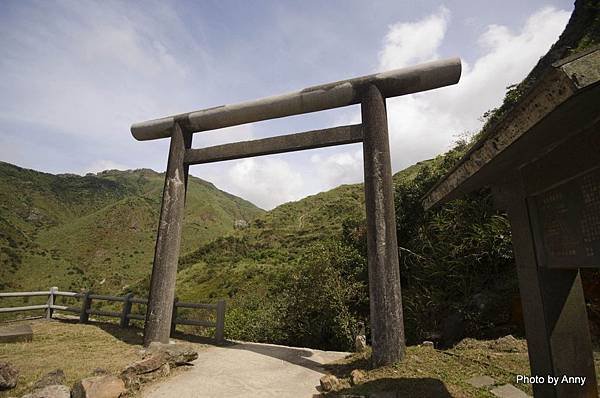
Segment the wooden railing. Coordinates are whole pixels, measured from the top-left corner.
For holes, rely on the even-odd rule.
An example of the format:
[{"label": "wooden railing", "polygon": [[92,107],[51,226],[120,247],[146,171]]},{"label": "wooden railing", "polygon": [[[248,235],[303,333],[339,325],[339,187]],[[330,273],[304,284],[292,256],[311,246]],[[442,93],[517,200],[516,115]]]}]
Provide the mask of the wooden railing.
[{"label": "wooden railing", "polygon": [[[120,327],[128,327],[131,320],[145,321],[145,315],[132,313],[133,304],[147,305],[149,300],[135,297],[132,293],[122,296],[115,296],[95,294],[88,292],[79,293],[59,291],[57,287],[53,287],[47,291],[19,292],[10,292],[0,293],[0,298],[21,297],[48,296],[46,304],[15,307],[0,307],[0,313],[4,313],[37,310],[45,310],[46,319],[51,319],[54,311],[64,311],[79,314],[79,322],[88,324],[90,315],[120,318]],[[220,300],[215,304],[192,303],[182,302],[175,298],[171,326],[171,335],[175,332],[176,324],[199,326],[215,328],[215,340],[217,344],[223,344],[224,338],[225,300]],[[178,308],[203,309],[216,311],[216,322],[205,320],[183,319],[177,316]],[[112,302],[123,302],[121,312],[95,309],[91,308],[92,300],[102,300]],[[61,296],[81,299],[81,306],[56,305],[56,298]]]}]

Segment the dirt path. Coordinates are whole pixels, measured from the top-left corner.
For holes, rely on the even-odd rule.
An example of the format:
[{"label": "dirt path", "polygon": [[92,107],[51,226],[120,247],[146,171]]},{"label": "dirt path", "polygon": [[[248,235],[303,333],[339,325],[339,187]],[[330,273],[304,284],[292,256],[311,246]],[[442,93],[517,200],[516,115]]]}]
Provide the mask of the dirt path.
[{"label": "dirt path", "polygon": [[309,398],[318,394],[319,379],[323,374],[322,364],[344,357],[348,353],[332,352],[254,343],[240,343],[225,347],[211,347],[202,351],[190,370],[174,376],[159,384],[147,387],[142,393],[143,397],[151,398],[174,397],[178,398],[231,397],[280,397]]}]

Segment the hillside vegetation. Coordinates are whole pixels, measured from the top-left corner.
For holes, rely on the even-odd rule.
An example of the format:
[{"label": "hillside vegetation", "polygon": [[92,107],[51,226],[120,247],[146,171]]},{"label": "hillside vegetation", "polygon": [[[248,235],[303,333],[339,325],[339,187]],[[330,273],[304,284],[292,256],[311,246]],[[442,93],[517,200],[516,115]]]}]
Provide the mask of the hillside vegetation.
[{"label": "hillside vegetation", "polygon": [[[112,170],[84,177],[75,175],[53,175],[25,169],[0,161],[0,265],[0,290],[19,290],[46,289],[54,285],[66,290],[92,289],[96,291],[121,292],[151,271],[164,175],[150,170],[120,171]],[[188,189],[182,246],[182,254],[233,230],[235,220],[250,221],[265,212],[248,202],[219,190],[213,184],[191,176]]]}]

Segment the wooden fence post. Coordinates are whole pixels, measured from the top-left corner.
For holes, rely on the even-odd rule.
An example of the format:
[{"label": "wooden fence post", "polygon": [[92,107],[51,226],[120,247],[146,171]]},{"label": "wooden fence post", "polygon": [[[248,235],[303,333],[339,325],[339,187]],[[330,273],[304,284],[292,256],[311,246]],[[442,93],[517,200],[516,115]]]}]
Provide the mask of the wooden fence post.
[{"label": "wooden fence post", "polygon": [[174,299],[171,321],[170,336],[174,335],[176,331],[177,313],[177,304],[179,300],[177,296]]},{"label": "wooden fence post", "polygon": [[48,299],[47,304],[46,315],[46,319],[49,320],[52,318],[53,311],[52,307],[54,304],[55,294],[58,290],[58,287],[52,287],[50,290]]},{"label": "wooden fence post", "polygon": [[225,315],[226,305],[225,300],[219,300],[217,303],[217,315],[216,326],[215,337],[216,343],[220,345],[224,343],[224,327]]},{"label": "wooden fence post", "polygon": [[125,328],[129,326],[129,315],[131,311],[132,305],[132,301],[130,300],[134,297],[133,293],[129,293],[124,296],[124,300],[120,321],[120,326],[121,328]]},{"label": "wooden fence post", "polygon": [[82,297],[82,302],[80,316],[79,322],[82,323],[88,323],[89,319],[89,312],[88,312],[91,307],[91,303],[90,292],[86,291]]}]

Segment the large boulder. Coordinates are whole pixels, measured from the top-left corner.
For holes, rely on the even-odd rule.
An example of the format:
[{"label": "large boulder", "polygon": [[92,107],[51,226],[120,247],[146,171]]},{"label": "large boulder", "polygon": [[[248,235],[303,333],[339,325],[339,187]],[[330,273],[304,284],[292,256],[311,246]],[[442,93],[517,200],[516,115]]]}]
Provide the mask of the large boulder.
[{"label": "large boulder", "polygon": [[157,342],[153,342],[145,349],[141,351],[142,359],[127,366],[121,373],[120,377],[124,382],[127,389],[134,391],[139,389],[142,384],[170,374],[171,368],[187,364],[198,358],[198,352],[188,345],[178,344],[162,344]]},{"label": "large boulder", "polygon": [[0,391],[14,388],[17,384],[18,380],[19,372],[14,366],[7,362],[0,362]]},{"label": "large boulder", "polygon": [[65,372],[61,369],[57,369],[47,373],[34,384],[33,389],[36,390],[41,389],[48,386],[59,385],[63,385],[66,380]]},{"label": "large boulder", "polygon": [[150,355],[161,354],[165,355],[167,362],[172,366],[178,366],[187,364],[198,358],[198,352],[189,345],[181,344],[165,344],[157,342],[152,342],[148,347],[146,351],[146,355]]},{"label": "large boulder", "polygon": [[71,398],[71,393],[70,388],[65,385],[49,385],[44,387],[37,389],[32,392],[21,397],[22,398]]},{"label": "large boulder", "polygon": [[146,355],[144,359],[135,362],[127,366],[121,373],[122,375],[126,374],[133,375],[138,375],[152,372],[160,368],[168,362],[166,356],[159,354],[154,355]]},{"label": "large boulder", "polygon": [[123,381],[127,390],[132,391],[138,391],[143,384],[160,378],[168,376],[170,373],[170,367],[168,363],[164,363],[163,365],[154,371],[146,373],[141,374],[129,373],[122,373],[120,377]]},{"label": "large boulder", "polygon": [[124,382],[118,377],[111,375],[105,375],[101,376],[96,376],[83,379],[75,384],[72,391],[72,398],[117,398],[126,393],[126,391]]},{"label": "large boulder", "polygon": [[146,354],[144,359],[133,363],[127,366],[121,373],[120,377],[124,382],[127,389],[134,391],[138,390],[143,383],[162,377],[168,376],[170,373],[170,367],[167,356],[163,353],[155,353],[151,354]]},{"label": "large boulder", "polygon": [[[160,366],[150,371],[145,372],[141,372],[142,367],[132,366],[131,365],[122,372],[120,376],[128,390],[135,391],[139,390],[142,384],[152,381],[159,378],[168,376],[170,373],[170,366],[168,362],[163,362]],[[140,370],[140,373],[136,373],[136,370]]]}]

